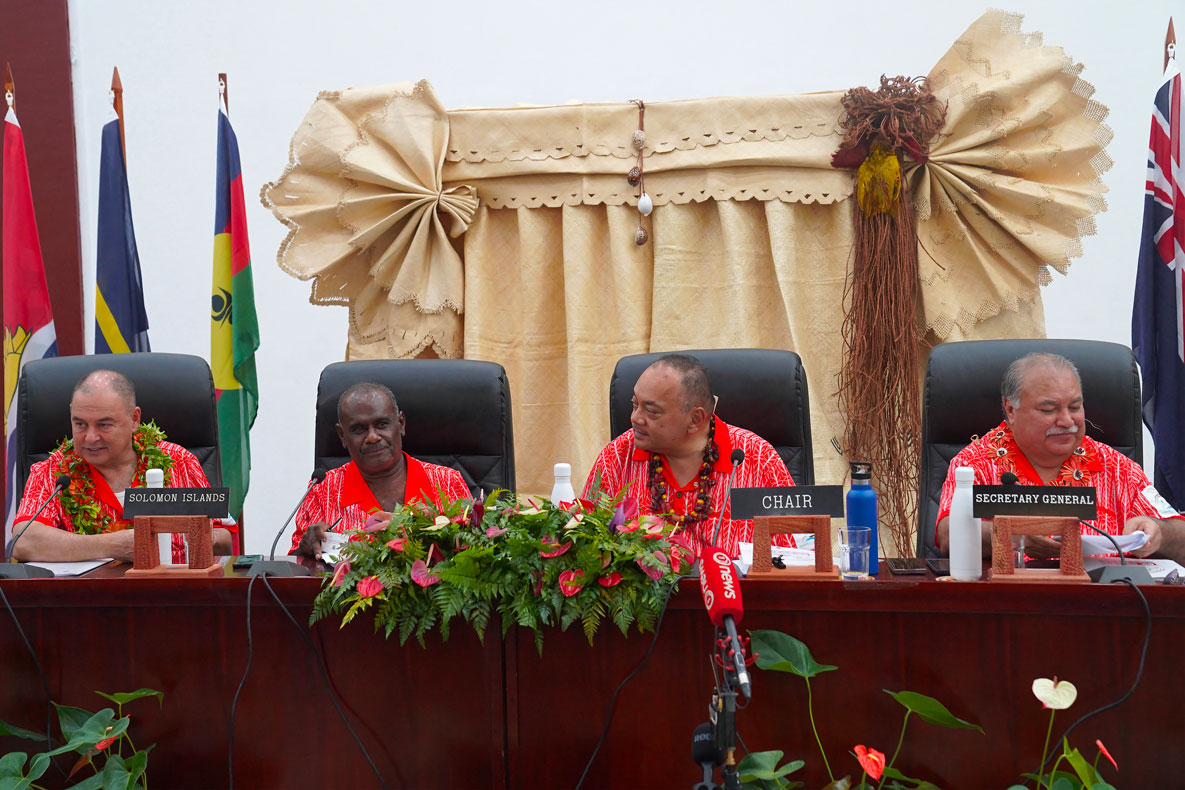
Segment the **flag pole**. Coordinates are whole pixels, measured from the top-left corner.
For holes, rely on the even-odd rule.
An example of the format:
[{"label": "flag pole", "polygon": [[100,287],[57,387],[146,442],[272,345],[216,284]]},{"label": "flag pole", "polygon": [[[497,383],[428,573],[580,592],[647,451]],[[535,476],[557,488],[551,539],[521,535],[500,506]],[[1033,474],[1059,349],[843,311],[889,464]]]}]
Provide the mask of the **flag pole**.
[{"label": "flag pole", "polygon": [[4,87],[8,105],[15,109],[15,88],[10,63],[6,61],[5,66],[5,80]]},{"label": "flag pole", "polygon": [[1172,16],[1170,16],[1165,39],[1164,58],[1163,68],[1167,70],[1167,67],[1170,59],[1175,58],[1175,54],[1176,40]]},{"label": "flag pole", "polygon": [[114,67],[111,85],[111,91],[112,105],[118,117],[119,121],[121,148],[123,154],[125,169],[127,165],[126,144],[124,126],[123,89],[118,70],[118,67]]},{"label": "flag pole", "polygon": [[228,82],[227,77],[227,73],[218,73],[219,87],[219,96],[223,107],[229,118]]}]

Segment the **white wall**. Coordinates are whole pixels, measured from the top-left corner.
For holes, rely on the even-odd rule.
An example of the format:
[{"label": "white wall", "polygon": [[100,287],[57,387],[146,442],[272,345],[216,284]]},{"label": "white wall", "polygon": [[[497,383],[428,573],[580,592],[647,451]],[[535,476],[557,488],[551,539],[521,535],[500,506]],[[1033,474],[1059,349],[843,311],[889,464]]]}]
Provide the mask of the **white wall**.
[{"label": "white wall", "polygon": [[[252,437],[255,469],[246,508],[250,551],[263,551],[309,479],[316,380],[323,366],[344,357],[346,310],[308,304],[309,286],[281,272],[274,259],[285,229],[258,203],[258,188],[281,173],[292,133],[320,90],[429,78],[446,106],[495,106],[583,101],[668,100],[709,96],[791,93],[877,84],[881,73],[923,75],[986,7],[985,1],[903,2],[649,2],[552,3],[509,0],[502,2],[409,3],[305,0],[176,4],[127,0],[72,0],[70,8],[88,338],[91,332],[99,130],[107,111],[111,68],[118,65],[123,80],[130,188],[154,350],[208,355],[218,71],[229,73],[231,118],[240,142],[262,346],[258,356],[262,406]],[[1044,292],[1048,335],[1130,342],[1130,317],[1152,96],[1160,78],[1163,34],[1174,5],[1164,0],[1124,3],[1051,0],[1008,9],[1026,13],[1025,31],[1039,30],[1086,67],[1083,77],[1098,86],[1095,97],[1111,108],[1113,169],[1105,176],[1110,207],[1067,278],[1059,277]]]}]

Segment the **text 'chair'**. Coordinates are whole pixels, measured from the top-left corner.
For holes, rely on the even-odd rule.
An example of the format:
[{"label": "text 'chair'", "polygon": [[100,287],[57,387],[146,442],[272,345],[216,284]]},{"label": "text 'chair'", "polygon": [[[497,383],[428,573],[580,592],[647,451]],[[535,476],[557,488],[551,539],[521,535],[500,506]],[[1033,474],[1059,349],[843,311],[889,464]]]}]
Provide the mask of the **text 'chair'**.
[{"label": "text 'chair'", "polygon": [[1143,438],[1141,419],[1140,379],[1132,351],[1123,345],[1097,341],[1053,339],[1023,339],[955,342],[938,345],[931,350],[925,378],[922,412],[922,451],[919,500],[918,553],[922,558],[941,555],[933,542],[940,495],[952,458],[974,439],[996,427],[1003,419],[1000,390],[1003,374],[1013,361],[1032,352],[1054,353],[1072,360],[1081,375],[1086,419],[1086,434],[1142,464]]},{"label": "text 'chair'", "polygon": [[717,415],[725,422],[751,431],[770,443],[782,458],[794,482],[799,485],[814,485],[813,459],[807,378],[799,356],[795,352],[771,349],[714,349],[650,353],[627,356],[617,362],[610,384],[610,434],[615,437],[630,429],[631,402],[634,386],[643,371],[660,358],[670,353],[686,354],[699,360],[708,371],[713,393],[718,396]]}]

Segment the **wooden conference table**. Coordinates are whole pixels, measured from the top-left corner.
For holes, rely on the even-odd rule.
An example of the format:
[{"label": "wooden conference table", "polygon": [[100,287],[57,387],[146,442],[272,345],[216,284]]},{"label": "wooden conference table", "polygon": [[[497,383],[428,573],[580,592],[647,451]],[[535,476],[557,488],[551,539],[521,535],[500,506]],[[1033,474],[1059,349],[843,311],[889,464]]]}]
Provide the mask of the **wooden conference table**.
[{"label": "wooden conference table", "polygon": [[[1079,715],[1118,698],[1134,681],[1145,628],[1144,609],[1128,586],[943,583],[921,577],[891,577],[886,571],[876,583],[745,581],[743,629],[779,629],[804,640],[818,661],[840,667],[812,681],[817,725],[836,776],[860,773],[850,749],[862,743],[892,755],[904,710],[881,690],[913,690],[936,697],[956,715],[983,726],[985,733],[941,729],[911,717],[899,768],[946,788],[1005,787],[1036,767],[1049,718],[1030,691],[1033,678],[1056,676],[1076,683],[1079,701],[1056,718],[1054,737]],[[572,788],[601,732],[611,693],[647,651],[651,637],[604,627],[590,648],[579,628],[547,632],[541,656],[529,631],[513,628],[503,642],[495,623],[481,643],[467,625],[455,620],[449,642],[431,635],[426,648],[375,635],[366,616],[343,629],[325,620],[310,630],[336,693],[390,788]],[[80,579],[0,581],[42,663],[55,701],[95,710],[103,706],[94,691],[164,690],[164,707],[142,700],[129,707],[136,744],[156,743],[148,773],[154,788],[225,788],[231,702],[247,662],[247,578],[238,575],[206,580],[134,580],[120,578],[126,566],[108,566]],[[332,707],[304,642],[262,583],[254,584],[251,607],[253,662],[235,718],[234,786],[248,788],[377,787],[375,778]],[[700,776],[690,757],[691,732],[705,718],[713,682],[708,661],[712,631],[695,582],[683,582],[668,611],[650,663],[623,691],[605,744],[584,787],[690,788]],[[1092,759],[1098,737],[1120,763],[1119,786],[1133,788],[1179,786],[1185,776],[1185,586],[1142,587],[1152,611],[1151,642],[1141,684],[1124,704],[1081,725],[1070,740]],[[828,781],[808,724],[804,683],[793,675],[754,671],[752,703],[736,716],[739,733],[751,750],[780,749],[808,764],[792,777],[819,788]],[[35,730],[44,725],[45,702],[36,670],[7,613],[0,610],[0,718]],[[321,581],[314,578],[270,579],[280,599],[304,627]],[[31,742],[0,738],[0,751],[37,751]]]}]

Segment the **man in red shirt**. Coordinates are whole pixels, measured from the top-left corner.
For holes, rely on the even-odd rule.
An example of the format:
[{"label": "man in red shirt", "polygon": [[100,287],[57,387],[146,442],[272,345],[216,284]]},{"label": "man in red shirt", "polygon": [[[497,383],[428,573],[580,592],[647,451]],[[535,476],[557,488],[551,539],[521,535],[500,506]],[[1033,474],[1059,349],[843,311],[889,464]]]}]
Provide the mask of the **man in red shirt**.
[{"label": "man in red shirt", "polygon": [[328,472],[324,480],[314,486],[296,514],[291,553],[320,559],[322,542],[328,530],[341,532],[362,527],[373,513],[390,512],[404,505],[419,501],[441,507],[441,494],[450,501],[472,496],[459,472],[453,469],[416,460],[401,450],[406,421],[390,389],[375,382],[361,382],[350,387],[339,397],[337,432],[351,459],[348,463]]},{"label": "man in red shirt", "polygon": [[[643,372],[634,388],[630,429],[610,442],[597,457],[584,488],[584,497],[590,498],[596,488],[615,496],[622,492],[636,501],[641,514],[656,514],[679,527],[697,555],[703,545],[713,542],[713,534],[722,506],[725,518],[715,545],[737,557],[740,543],[752,541],[752,521],[730,519],[731,500],[725,505],[733,449],[740,447],[746,455],[734,481],[735,488],[794,486],[784,462],[771,445],[750,431],[727,424],[714,415],[715,401],[706,370],[698,360],[687,355],[673,354],[662,357]],[[786,536],[776,536],[779,543],[787,542]]]},{"label": "man in red shirt", "polygon": [[[17,560],[54,561],[78,561],[111,557],[128,563],[133,560],[134,534],[131,521],[122,519],[124,493],[127,488],[143,486],[146,469],[159,466],[165,473],[165,487],[210,487],[197,459],[183,447],[166,441],[154,426],[140,424],[141,413],[131,381],[115,371],[97,369],[75,384],[70,405],[72,440],[63,443],[48,459],[32,465],[23,498],[14,519],[14,536],[29,525],[12,550]],[[212,535],[215,555],[231,553],[231,531],[217,522]],[[40,505],[50,497],[60,474],[70,474],[72,484],[42,510],[35,521],[29,521]],[[173,535],[173,562],[183,562],[185,547],[180,535]]]},{"label": "man in red shirt", "polygon": [[[1111,534],[1128,534],[1142,529],[1147,535],[1147,543],[1131,553],[1141,558],[1155,553],[1185,563],[1185,520],[1155,490],[1138,464],[1115,450],[1084,435],[1085,417],[1080,377],[1072,362],[1056,354],[1033,353],[1012,362],[1001,383],[1004,422],[954,456],[942,489],[936,531],[936,544],[945,552],[948,545],[949,515],[954,488],[954,470],[961,465],[975,468],[975,485],[1000,485],[1002,474],[1015,473],[1020,485],[1094,486],[1097,491],[1098,515],[1094,526]],[[1047,537],[1025,536],[1025,552],[1031,556],[1045,558],[1057,556],[1059,544]],[[984,551],[991,552],[991,520],[983,521]]]}]

